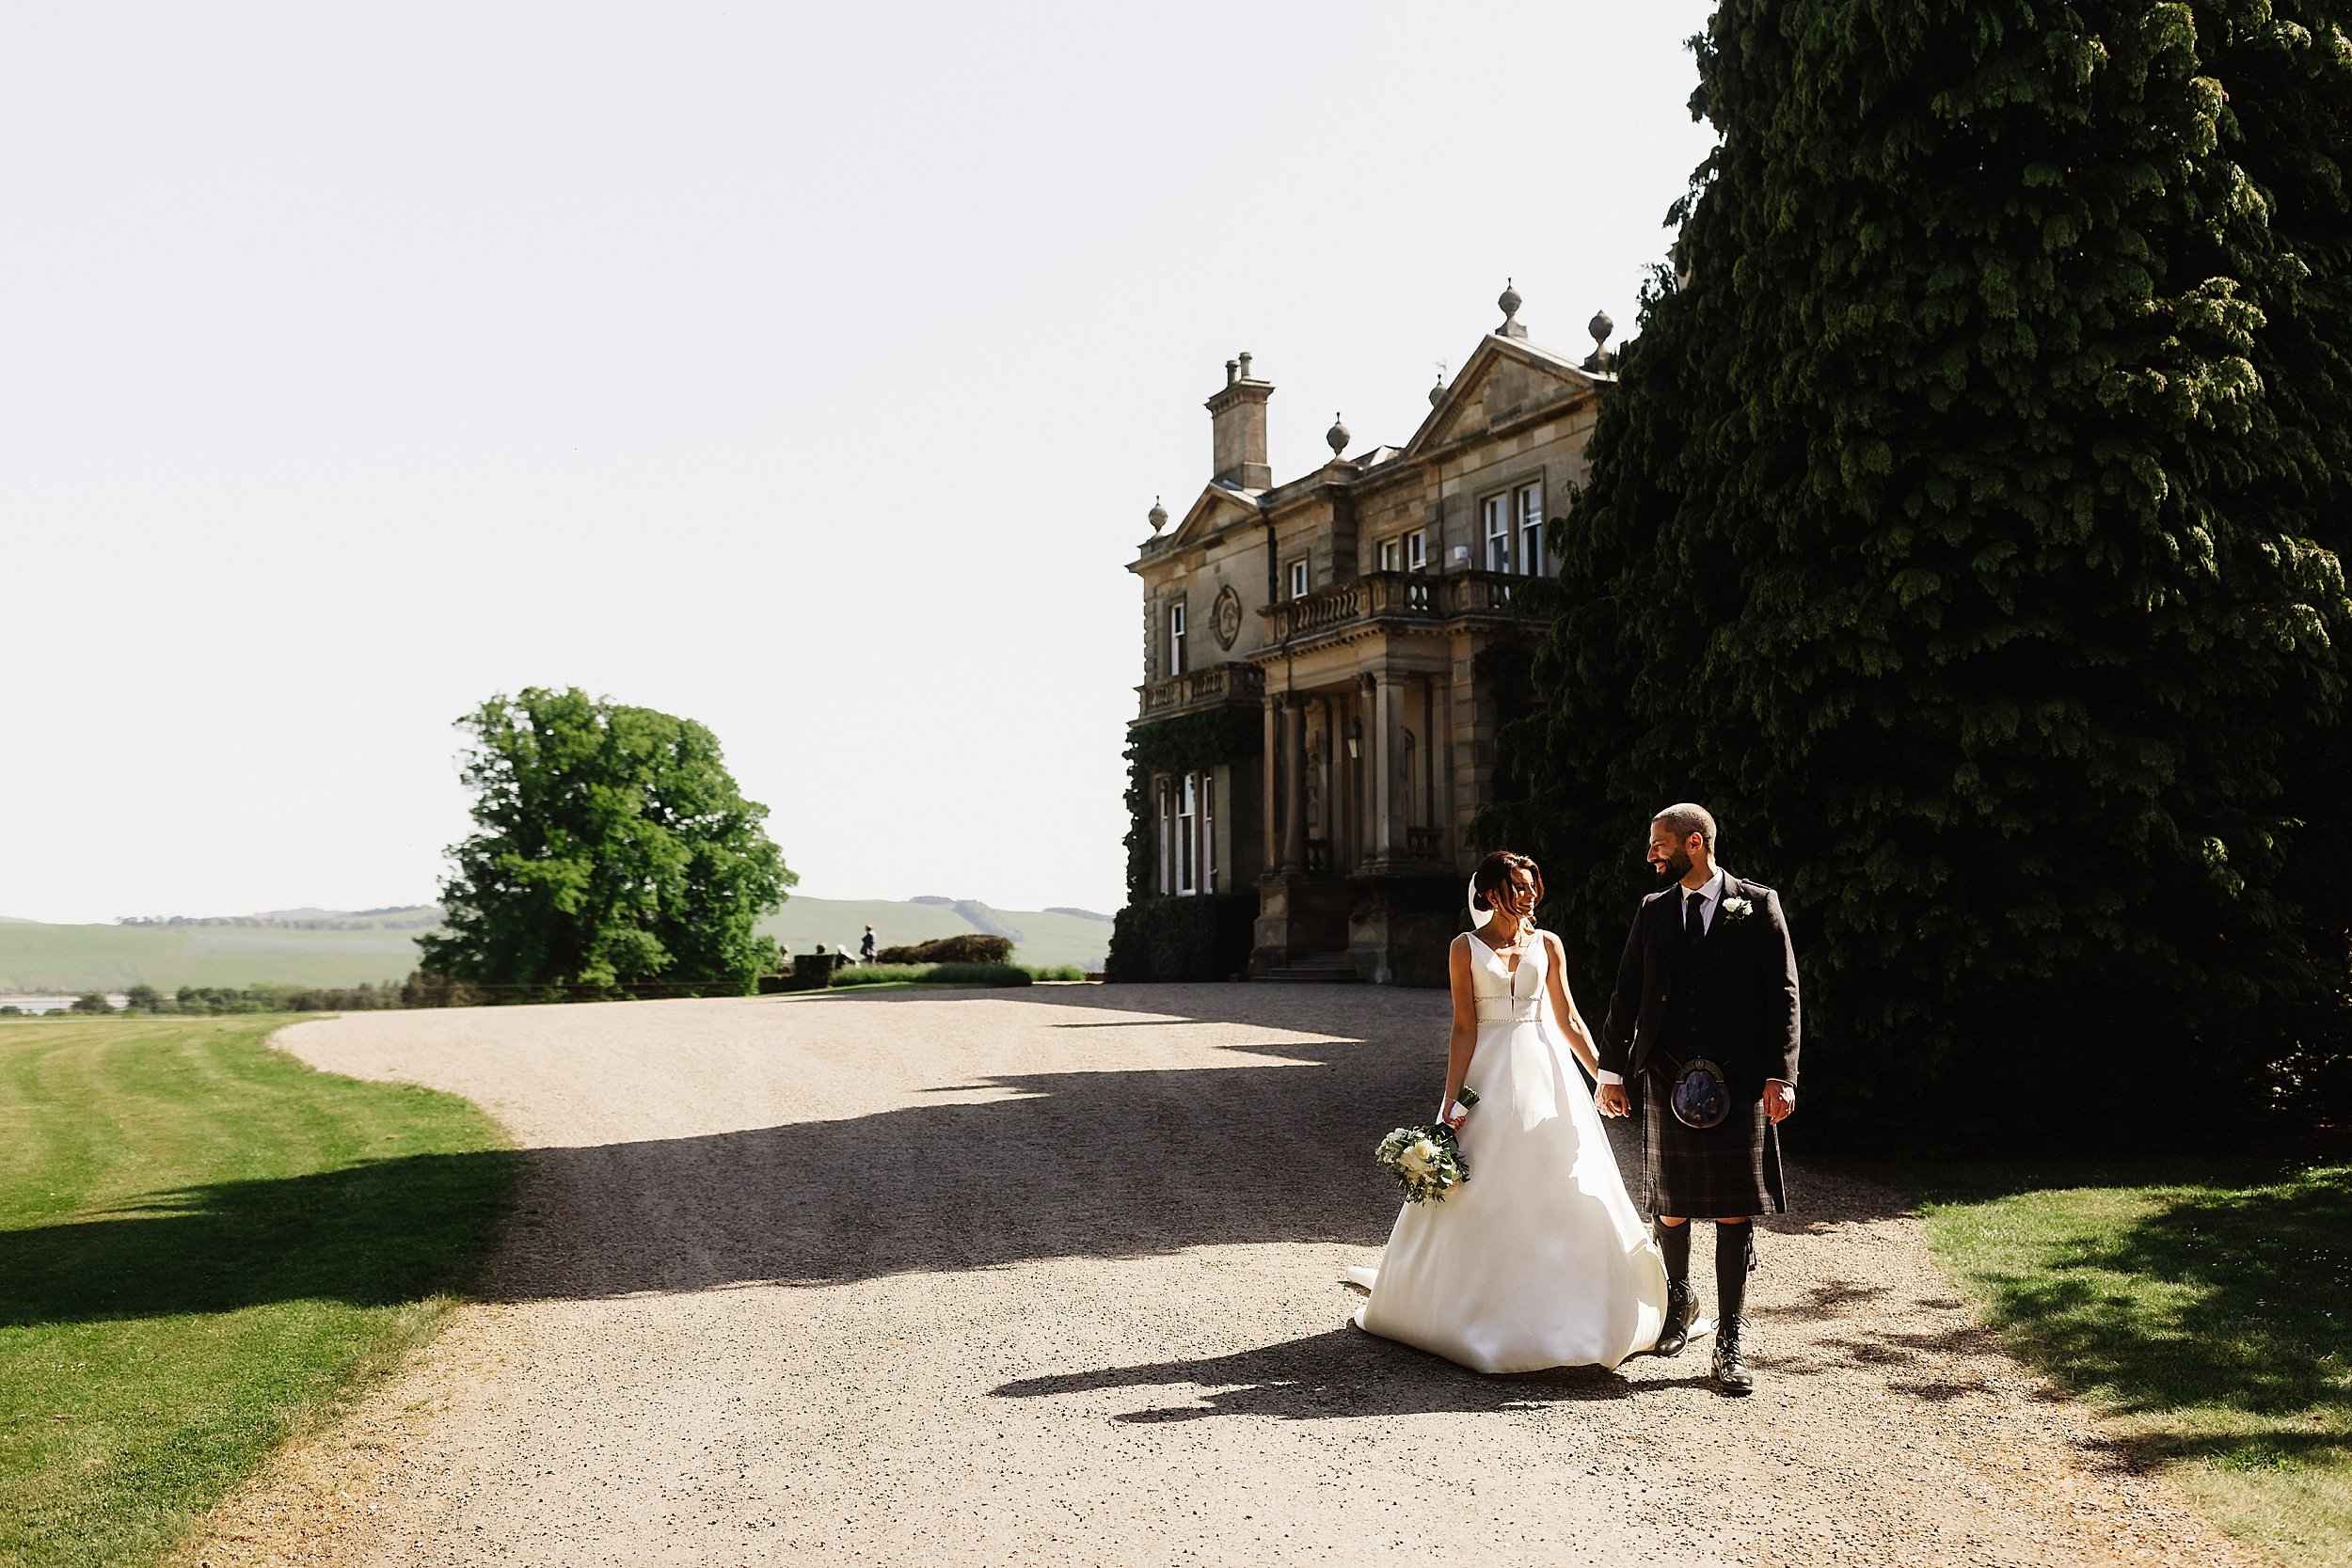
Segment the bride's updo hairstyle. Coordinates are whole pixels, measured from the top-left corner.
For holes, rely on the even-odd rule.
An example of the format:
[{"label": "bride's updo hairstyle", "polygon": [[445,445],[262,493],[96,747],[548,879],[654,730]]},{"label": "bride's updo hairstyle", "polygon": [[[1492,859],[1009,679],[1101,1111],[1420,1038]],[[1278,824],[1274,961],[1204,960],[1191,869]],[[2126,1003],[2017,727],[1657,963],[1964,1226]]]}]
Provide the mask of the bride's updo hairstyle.
[{"label": "bride's updo hairstyle", "polygon": [[1545,894],[1544,880],[1538,864],[1532,857],[1508,850],[1497,850],[1486,855],[1478,865],[1471,881],[1472,898],[1482,921],[1493,912],[1492,894],[1508,886],[1514,872],[1524,869],[1531,879],[1536,906],[1541,906]]}]

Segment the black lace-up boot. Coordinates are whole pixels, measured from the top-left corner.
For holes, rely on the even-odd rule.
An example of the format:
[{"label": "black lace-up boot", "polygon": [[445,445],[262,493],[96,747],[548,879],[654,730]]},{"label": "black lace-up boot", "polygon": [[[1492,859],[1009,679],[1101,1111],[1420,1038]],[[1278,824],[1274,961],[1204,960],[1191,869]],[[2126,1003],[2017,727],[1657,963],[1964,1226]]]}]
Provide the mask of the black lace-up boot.
[{"label": "black lace-up boot", "polygon": [[1748,1276],[1756,1262],[1753,1222],[1732,1225],[1718,1224],[1716,1230],[1716,1278],[1719,1311],[1712,1362],[1712,1377],[1718,1390],[1733,1396],[1752,1393],[1755,1382],[1742,1353],[1744,1294]]},{"label": "black lace-up boot", "polygon": [[1654,1353],[1661,1356],[1676,1356],[1687,1346],[1694,1309],[1694,1299],[1688,1282],[1691,1224],[1687,1222],[1675,1226],[1655,1223],[1654,1233],[1666,1267],[1668,1292],[1663,1321]]}]

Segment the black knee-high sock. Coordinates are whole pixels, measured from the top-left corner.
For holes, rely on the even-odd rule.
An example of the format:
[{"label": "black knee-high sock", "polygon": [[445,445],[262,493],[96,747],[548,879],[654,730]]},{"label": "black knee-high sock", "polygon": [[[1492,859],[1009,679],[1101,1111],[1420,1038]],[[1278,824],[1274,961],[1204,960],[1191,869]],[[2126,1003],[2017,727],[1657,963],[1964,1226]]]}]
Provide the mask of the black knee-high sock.
[{"label": "black knee-high sock", "polygon": [[1730,1225],[1717,1223],[1715,1266],[1719,1324],[1730,1323],[1742,1317],[1747,1276],[1756,1264],[1753,1221]]},{"label": "black knee-high sock", "polygon": [[1655,1236],[1664,1261],[1666,1273],[1670,1285],[1687,1285],[1689,1272],[1691,1222],[1669,1226],[1661,1222],[1654,1225]]}]

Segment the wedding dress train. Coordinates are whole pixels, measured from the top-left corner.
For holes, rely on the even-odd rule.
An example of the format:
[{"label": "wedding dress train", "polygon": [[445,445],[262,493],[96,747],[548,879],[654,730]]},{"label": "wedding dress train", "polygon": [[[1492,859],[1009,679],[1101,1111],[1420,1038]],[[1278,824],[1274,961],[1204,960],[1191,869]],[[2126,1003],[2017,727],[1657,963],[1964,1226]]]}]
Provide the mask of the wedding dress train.
[{"label": "wedding dress train", "polygon": [[1592,1094],[1549,1010],[1549,942],[1532,942],[1515,972],[1472,934],[1472,976],[1478,1022],[1476,1047],[1465,1080],[1480,1098],[1458,1134],[1470,1180],[1442,1198],[1404,1206],[1378,1270],[1350,1269],[1347,1278],[1371,1291],[1355,1320],[1359,1326],[1490,1374],[1576,1365],[1609,1367],[1656,1343],[1667,1295],[1663,1263],[1623,1182]]}]

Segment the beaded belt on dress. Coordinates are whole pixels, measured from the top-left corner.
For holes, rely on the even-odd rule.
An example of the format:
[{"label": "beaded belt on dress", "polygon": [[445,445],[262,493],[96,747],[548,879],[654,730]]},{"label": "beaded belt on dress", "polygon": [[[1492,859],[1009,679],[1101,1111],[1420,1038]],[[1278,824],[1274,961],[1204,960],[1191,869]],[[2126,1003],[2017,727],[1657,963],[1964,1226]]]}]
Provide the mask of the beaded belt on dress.
[{"label": "beaded belt on dress", "polygon": [[1476,1005],[1476,1018],[1482,1022],[1533,1022],[1539,1018],[1540,999],[1531,999],[1522,1002],[1494,1001],[1480,1000]]}]

